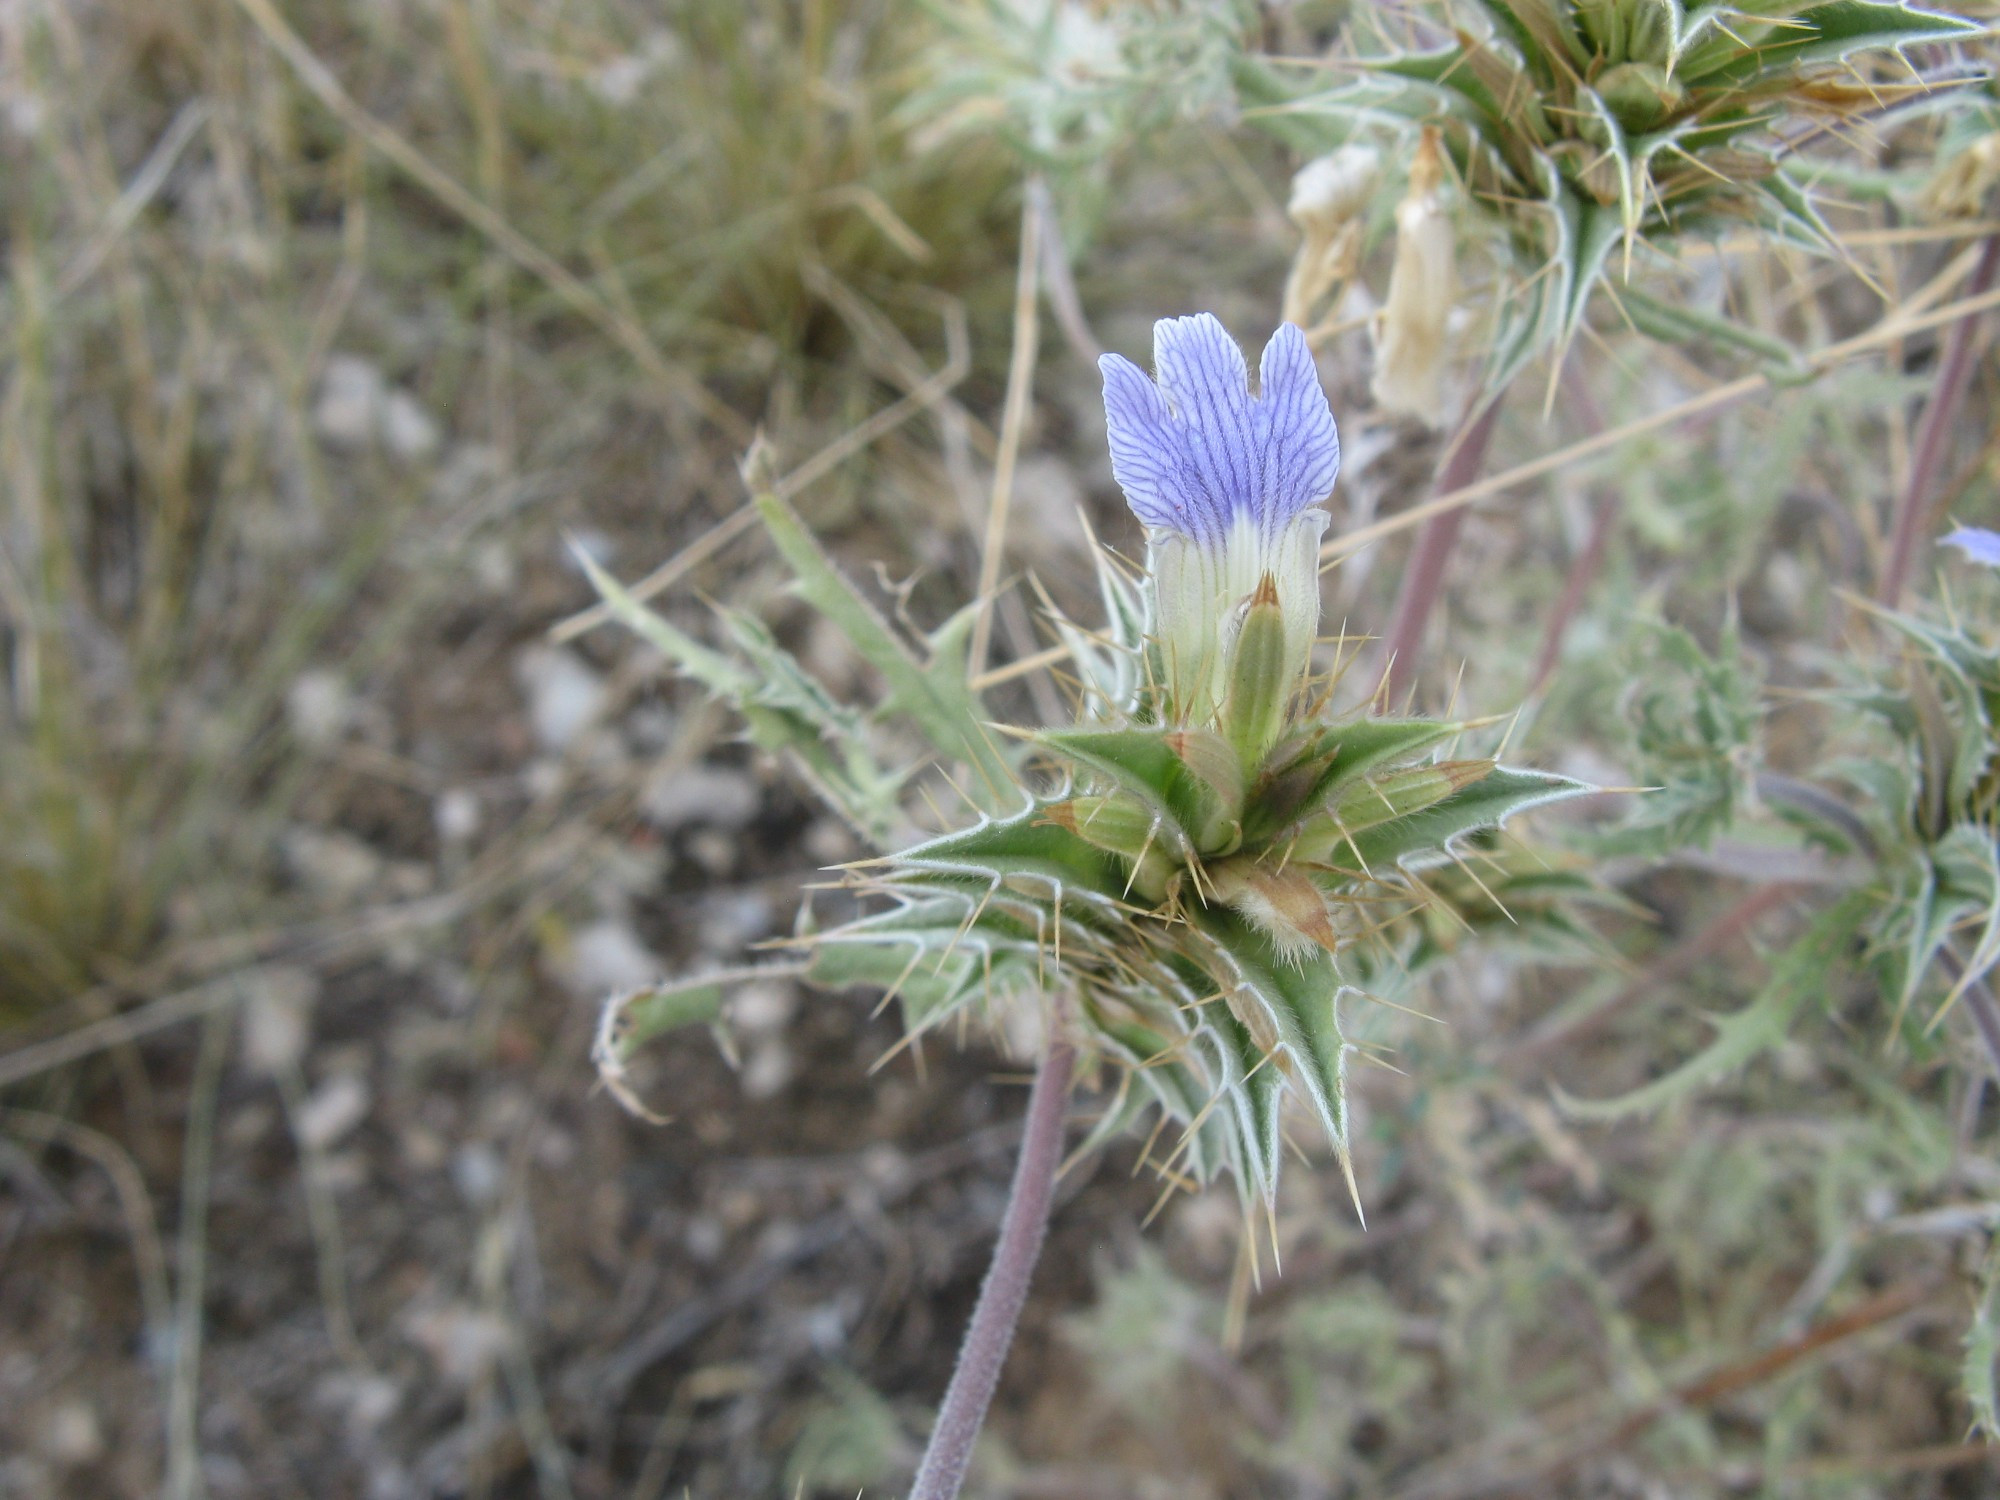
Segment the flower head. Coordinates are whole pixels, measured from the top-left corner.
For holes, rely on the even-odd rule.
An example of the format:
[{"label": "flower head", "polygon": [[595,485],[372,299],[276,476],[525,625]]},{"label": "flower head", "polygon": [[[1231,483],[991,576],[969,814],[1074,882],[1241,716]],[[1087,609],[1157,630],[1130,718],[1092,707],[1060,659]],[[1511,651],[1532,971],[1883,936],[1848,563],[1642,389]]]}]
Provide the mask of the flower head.
[{"label": "flower head", "polygon": [[1216,318],[1203,314],[1155,323],[1155,379],[1117,354],[1101,358],[1113,472],[1135,514],[1147,526],[1153,597],[1152,629],[1161,651],[1171,716],[1190,723],[1204,723],[1222,703],[1241,612],[1269,576],[1282,614],[1287,686],[1303,678],[1318,620],[1317,551],[1328,516],[1316,504],[1327,496],[1339,469],[1339,438],[1306,339],[1296,325],[1282,325],[1262,352],[1258,395],[1252,397],[1243,353]]},{"label": "flower head", "polygon": [[1956,547],[1968,561],[1992,568],[2000,568],[2000,532],[1985,528],[1961,526],[1940,539],[1939,545]]}]

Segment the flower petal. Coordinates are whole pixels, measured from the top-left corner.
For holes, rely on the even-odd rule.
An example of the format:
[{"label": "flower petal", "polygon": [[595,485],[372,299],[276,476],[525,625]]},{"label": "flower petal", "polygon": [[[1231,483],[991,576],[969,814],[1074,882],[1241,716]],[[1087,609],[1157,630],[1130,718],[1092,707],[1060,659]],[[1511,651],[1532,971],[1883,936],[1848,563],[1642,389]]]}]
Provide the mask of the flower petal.
[{"label": "flower petal", "polygon": [[1265,347],[1260,364],[1260,397],[1254,411],[1264,472],[1255,511],[1267,536],[1272,536],[1303,509],[1325,499],[1331,490],[1341,464],[1338,432],[1305,335],[1293,324],[1283,324]]},{"label": "flower petal", "polygon": [[1156,384],[1132,362],[1116,354],[1103,354],[1098,363],[1103,378],[1109,447],[1114,477],[1126,496],[1130,508],[1146,526],[1198,536],[1204,509],[1197,490],[1186,478],[1181,432]]},{"label": "flower petal", "polygon": [[2000,532],[1985,528],[1971,527],[1960,527],[1940,539],[1939,545],[1956,547],[1969,561],[1989,567],[2000,568]]},{"label": "flower petal", "polygon": [[1213,315],[1207,314],[1158,321],[1155,326],[1155,369],[1159,386],[1172,408],[1180,428],[1184,470],[1199,506],[1189,533],[1219,544],[1237,512],[1257,509],[1261,464],[1246,365],[1240,347]]}]

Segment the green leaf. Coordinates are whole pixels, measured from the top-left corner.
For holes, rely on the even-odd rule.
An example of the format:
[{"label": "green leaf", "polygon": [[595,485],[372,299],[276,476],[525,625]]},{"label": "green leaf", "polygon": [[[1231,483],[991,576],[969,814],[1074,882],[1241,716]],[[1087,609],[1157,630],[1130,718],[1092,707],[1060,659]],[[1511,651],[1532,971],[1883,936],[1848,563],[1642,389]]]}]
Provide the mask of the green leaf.
[{"label": "green leaf", "polygon": [[1784,341],[1730,319],[1700,311],[1682,302],[1656,299],[1629,284],[1619,287],[1618,301],[1636,328],[1647,337],[1682,348],[1707,341],[1731,346],[1751,353],[1785,377],[1808,373],[1796,350]]},{"label": "green leaf", "polygon": [[864,835],[880,846],[898,825],[897,796],[903,777],[878,768],[870,752],[860,714],[836,702],[758,622],[732,611],[724,614],[739,647],[750,657],[753,670],[692,639],[638,601],[579,547],[571,550],[614,616],[666,656],[677,668],[729,703],[744,717],[752,742],[770,753],[789,755],[807,780]]},{"label": "green leaf", "polygon": [[1983,30],[1977,23],[1955,16],[1877,0],[1832,0],[1751,30],[1739,22],[1732,28],[1755,39],[1747,50],[1727,35],[1716,35],[1684,56],[1678,71],[1685,81],[1709,87],[1745,84],[1803,64],[1842,61],[1859,52],[1976,36]]},{"label": "green leaf", "polygon": [[1286,1074],[1300,1082],[1331,1144],[1345,1159],[1349,1146],[1345,1079],[1346,1043],[1338,1020],[1338,1000],[1344,986],[1329,954],[1311,951],[1298,959],[1280,958],[1268,940],[1235,912],[1201,907],[1194,918],[1227,968],[1211,977],[1226,990],[1236,987],[1243,998],[1256,1006],[1268,1025],[1270,1037],[1285,1052]]},{"label": "green leaf", "polygon": [[756,679],[735,662],[681,632],[635,598],[583,549],[572,541],[570,551],[614,617],[667,656],[683,672],[733,704],[740,704],[756,686]]},{"label": "green leaf", "polygon": [[1557,320],[1554,332],[1559,349],[1566,349],[1584,318],[1591,293],[1602,276],[1604,264],[1611,250],[1623,238],[1624,226],[1620,213],[1612,206],[1600,204],[1564,185],[1557,189],[1554,206],[1559,233],[1557,255],[1558,267]]},{"label": "green leaf", "polygon": [[2000,1363],[2000,1255],[1989,1255],[1974,1315],[1967,1330],[1960,1373],[1962,1385],[1973,1413],[1976,1425],[1989,1441],[2000,1439],[2000,1401],[1996,1401],[1996,1363]]},{"label": "green leaf", "polygon": [[1637,174],[1623,124],[1608,102],[1594,89],[1583,89],[1582,100],[1597,128],[1604,136],[1603,146],[1617,169],[1621,236],[1625,242],[1628,269],[1632,239],[1637,232],[1643,207]]},{"label": "green leaf", "polygon": [[[1317,731],[1311,743],[1271,778],[1271,795],[1259,798],[1280,808],[1279,823],[1318,810],[1350,782],[1382,765],[1414,757],[1466,727],[1456,722],[1421,719],[1358,717]],[[1289,788],[1303,782],[1304,791],[1293,794]]]},{"label": "green leaf", "polygon": [[991,993],[1036,983],[1043,947],[1032,926],[995,903],[976,904],[969,896],[919,901],[815,935],[811,941],[805,976],[811,984],[830,990],[864,988],[897,998],[908,1034],[922,1032],[948,1019],[967,1003]]},{"label": "green leaf", "polygon": [[1032,741],[1074,765],[1093,771],[1142,801],[1161,817],[1176,856],[1191,858],[1218,821],[1233,817],[1236,812],[1207,780],[1196,774],[1175,750],[1169,729],[1087,729],[1042,731]]},{"label": "green leaf", "polygon": [[1075,909],[1078,915],[1123,923],[1129,910],[1125,897],[1127,876],[1120,860],[1046,818],[1039,804],[1010,819],[984,821],[973,827],[922,843],[896,855],[886,880],[893,885],[919,887],[943,883],[978,893],[1007,884]]},{"label": "green leaf", "polygon": [[752,666],[756,687],[738,703],[754,743],[770,751],[790,750],[813,787],[877,847],[885,846],[901,823],[898,798],[906,776],[881,768],[871,751],[865,718],[859,711],[834,699],[775,639],[761,621],[735,610],[723,613],[736,642]]},{"label": "green leaf", "polygon": [[1509,35],[1545,90],[1553,90],[1566,72],[1582,74],[1592,59],[1577,29],[1568,0],[1483,0],[1482,6],[1504,32]]},{"label": "green leaf", "polygon": [[1546,772],[1501,767],[1430,807],[1354,835],[1348,850],[1366,870],[1395,869],[1413,860],[1445,854],[1456,840],[1476,831],[1500,826],[1512,814],[1543,804],[1592,793],[1596,789],[1577,780]]},{"label": "green leaf", "polygon": [[1581,1119],[1611,1120],[1654,1110],[1680,1097],[1720,1081],[1783,1041],[1798,1010],[1812,997],[1824,994],[1831,970],[1853,942],[1876,897],[1866,890],[1850,892],[1821,914],[1779,959],[1761,993],[1745,1008],[1715,1021],[1717,1036],[1703,1051],[1655,1081],[1616,1099],[1582,1100],[1559,1094],[1564,1110]]},{"label": "green leaf", "polygon": [[904,713],[943,757],[970,765],[972,774],[963,790],[976,806],[989,813],[1010,812],[1024,799],[1009,758],[1002,754],[985,725],[982,709],[967,681],[962,643],[970,630],[970,620],[962,611],[934,639],[935,654],[930,664],[920,664],[873,607],[837,569],[791,507],[772,492],[757,493],[755,503],[780,552],[796,574],[801,595],[839,628],[856,650],[886,680],[890,706]]},{"label": "green leaf", "polygon": [[628,1082],[627,1064],[641,1046],[662,1034],[696,1025],[717,1025],[728,992],[739,985],[773,977],[798,978],[803,974],[803,965],[782,963],[722,970],[636,990],[608,998],[602,1011],[591,1055],[603,1086],[627,1109],[654,1123],[666,1123],[667,1117],[656,1113],[641,1101]]}]

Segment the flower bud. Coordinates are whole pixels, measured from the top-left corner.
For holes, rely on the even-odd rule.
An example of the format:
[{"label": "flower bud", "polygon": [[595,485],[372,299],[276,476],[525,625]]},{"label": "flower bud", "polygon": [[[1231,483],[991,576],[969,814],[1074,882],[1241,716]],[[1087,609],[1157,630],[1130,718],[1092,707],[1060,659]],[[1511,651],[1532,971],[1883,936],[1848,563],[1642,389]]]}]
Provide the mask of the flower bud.
[{"label": "flower bud", "polygon": [[1247,860],[1224,861],[1209,870],[1210,885],[1217,899],[1232,907],[1267,937],[1282,955],[1292,958],[1316,946],[1333,952],[1337,945],[1337,935],[1324,897],[1306,874],[1298,868],[1271,869]]},{"label": "flower bud", "polygon": [[1244,767],[1257,767],[1280,735],[1290,700],[1299,683],[1287,646],[1284,615],[1274,579],[1267,571],[1247,604],[1234,644],[1221,724]]},{"label": "flower bud", "polygon": [[1179,730],[1169,735],[1166,741],[1196,782],[1194,825],[1189,831],[1198,852],[1207,855],[1230,852],[1241,843],[1246,765],[1228,739],[1210,729]]},{"label": "flower bud", "polygon": [[1391,771],[1347,785],[1322,811],[1305,820],[1292,847],[1292,858],[1305,863],[1338,862],[1342,846],[1351,835],[1419,813],[1440,803],[1464,787],[1485,778],[1495,767],[1491,760],[1440,761]]},{"label": "flower bud", "polygon": [[1131,796],[1082,794],[1044,808],[1044,820],[1078,835],[1093,846],[1121,857],[1129,864],[1132,891],[1147,902],[1163,898],[1175,865],[1161,847],[1159,817]]},{"label": "flower bud", "polygon": [[1396,210],[1397,238],[1389,289],[1376,331],[1376,367],[1370,390],[1386,411],[1416,418],[1435,428],[1444,424],[1447,325],[1456,293],[1454,231],[1440,194],[1445,164],[1437,128],[1427,126],[1410,170],[1408,191]]},{"label": "flower bud", "polygon": [[1366,212],[1379,172],[1379,155],[1374,148],[1358,143],[1344,146],[1307,164],[1294,176],[1287,212],[1309,241],[1325,242]]}]

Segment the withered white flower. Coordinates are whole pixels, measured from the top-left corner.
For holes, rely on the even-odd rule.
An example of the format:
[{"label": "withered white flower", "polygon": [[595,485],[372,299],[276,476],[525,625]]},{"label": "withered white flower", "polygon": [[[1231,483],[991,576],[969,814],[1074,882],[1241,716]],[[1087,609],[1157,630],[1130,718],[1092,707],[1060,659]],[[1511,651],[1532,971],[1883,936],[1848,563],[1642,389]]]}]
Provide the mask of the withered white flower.
[{"label": "withered white flower", "polygon": [[1442,151],[1434,131],[1427,129],[1411,167],[1408,191],[1396,210],[1397,236],[1389,289],[1376,330],[1376,367],[1370,391],[1385,410],[1439,427],[1446,421],[1447,327],[1457,294],[1454,229],[1440,193],[1443,180]]}]

